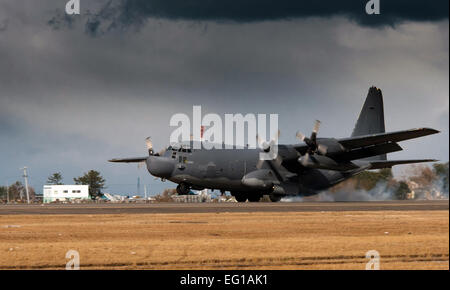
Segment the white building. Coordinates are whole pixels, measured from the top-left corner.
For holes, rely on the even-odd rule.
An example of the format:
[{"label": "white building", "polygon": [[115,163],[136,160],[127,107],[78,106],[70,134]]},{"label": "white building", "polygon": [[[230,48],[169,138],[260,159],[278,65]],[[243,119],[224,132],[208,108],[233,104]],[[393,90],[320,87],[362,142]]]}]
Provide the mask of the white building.
[{"label": "white building", "polygon": [[197,191],[197,194],[189,195],[173,195],[172,198],[175,202],[194,203],[206,202],[210,202],[212,201],[211,196],[208,192],[208,189],[203,189],[205,190]]},{"label": "white building", "polygon": [[76,199],[89,199],[89,185],[44,185],[43,190],[43,203],[47,203],[55,201],[64,201]]}]

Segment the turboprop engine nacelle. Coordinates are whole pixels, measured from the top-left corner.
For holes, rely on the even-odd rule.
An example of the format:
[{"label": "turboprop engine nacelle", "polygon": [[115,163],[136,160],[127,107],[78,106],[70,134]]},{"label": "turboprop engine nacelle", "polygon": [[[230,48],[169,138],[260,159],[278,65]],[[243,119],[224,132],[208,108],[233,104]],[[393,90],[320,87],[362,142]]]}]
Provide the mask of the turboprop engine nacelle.
[{"label": "turboprop engine nacelle", "polygon": [[307,153],[299,158],[298,161],[301,165],[307,168],[321,169],[341,171],[346,171],[356,169],[360,167],[351,162],[342,163],[338,163],[334,160],[328,157],[316,154],[311,155]]},{"label": "turboprop engine nacelle", "polygon": [[339,143],[336,139],[332,138],[317,138],[318,148],[318,150],[322,156],[332,156],[346,151],[346,148]]},{"label": "turboprop engine nacelle", "polygon": [[273,190],[274,183],[278,183],[274,174],[271,170],[267,169],[260,169],[251,172],[247,174],[243,177],[241,181],[243,185],[256,189],[267,191],[269,191]]}]

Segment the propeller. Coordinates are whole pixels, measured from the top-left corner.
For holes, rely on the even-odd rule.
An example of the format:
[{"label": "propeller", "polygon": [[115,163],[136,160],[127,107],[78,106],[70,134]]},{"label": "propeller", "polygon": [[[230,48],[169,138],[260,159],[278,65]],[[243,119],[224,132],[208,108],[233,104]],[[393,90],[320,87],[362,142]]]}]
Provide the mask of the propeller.
[{"label": "propeller", "polygon": [[300,140],[304,142],[308,147],[306,155],[317,153],[324,155],[327,153],[327,146],[320,144],[317,143],[317,134],[320,127],[321,122],[317,119],[314,124],[312,132],[310,137],[309,138],[299,131],[296,133],[296,137]]},{"label": "propeller", "polygon": [[[282,181],[286,180],[280,172],[281,168],[281,165],[283,160],[279,154],[275,156],[270,160],[259,159],[256,165],[257,170],[262,168],[264,163],[267,162],[269,168],[273,171],[276,176],[278,180]],[[264,152],[269,153],[274,145],[276,145],[281,132],[278,130],[276,136],[268,142],[261,139],[259,135],[255,136],[257,137],[257,141],[260,147]]]},{"label": "propeller", "polygon": [[166,151],[166,148],[164,148],[155,154],[153,148],[153,144],[151,140],[151,137],[147,137],[145,140],[146,144],[146,147],[150,156],[159,156],[163,155]]},{"label": "propeller", "polygon": [[[257,142],[259,145],[259,146],[264,152],[269,153],[271,150],[272,146],[276,145],[277,142],[280,135],[280,130],[278,130],[276,136],[268,142],[264,140],[261,139],[259,135],[256,135],[257,141]],[[257,168],[260,169],[262,166],[265,160],[262,160],[260,159],[257,164]],[[276,162],[279,158],[280,159],[278,155],[276,158],[274,158]]]},{"label": "propeller", "polygon": [[264,152],[270,152],[271,147],[276,144],[280,135],[280,130],[278,130],[276,136],[268,142],[264,140],[262,140],[258,134],[256,135],[257,141],[257,142],[262,150],[263,149]]}]

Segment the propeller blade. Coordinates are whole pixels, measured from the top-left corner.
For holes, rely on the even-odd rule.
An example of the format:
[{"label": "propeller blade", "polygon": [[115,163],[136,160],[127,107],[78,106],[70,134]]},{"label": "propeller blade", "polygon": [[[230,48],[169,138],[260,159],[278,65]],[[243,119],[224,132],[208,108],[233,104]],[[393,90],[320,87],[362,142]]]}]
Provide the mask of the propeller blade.
[{"label": "propeller blade", "polygon": [[276,155],[278,156],[273,160],[275,161],[273,161],[276,166],[279,167],[280,167],[283,161],[282,157],[280,155]]},{"label": "propeller blade", "polygon": [[327,153],[327,151],[328,147],[326,145],[320,144],[319,144],[317,149],[321,155],[326,155]]},{"label": "propeller blade", "polygon": [[259,147],[260,148],[264,148],[263,146],[264,142],[259,135],[258,133],[256,136],[256,140]]},{"label": "propeller blade", "polygon": [[313,162],[314,164],[314,159],[312,159],[309,153],[306,153],[306,154],[299,158],[299,161],[301,165],[305,167],[309,167]]},{"label": "propeller blade", "polygon": [[146,163],[144,160],[143,162],[139,162],[137,165],[138,169],[141,169]]},{"label": "propeller blade", "polygon": [[313,130],[311,134],[310,140],[311,140],[315,147],[317,147],[316,140],[317,134],[320,127],[320,121],[318,120],[316,120],[314,125]]},{"label": "propeller blade", "polygon": [[256,163],[256,168],[259,169],[261,169],[263,165],[265,160],[258,160],[257,165]]},{"label": "propeller blade", "polygon": [[315,146],[317,149],[316,139],[318,131],[320,127],[320,121],[318,120],[316,120],[313,128],[313,131],[312,131],[310,139],[314,145],[312,146]]},{"label": "propeller blade", "polygon": [[306,136],[302,133],[299,131],[297,131],[296,136],[299,140],[303,142],[305,140]]},{"label": "propeller blade", "polygon": [[321,122],[320,120],[316,120],[313,128],[313,132],[317,134],[320,127]]},{"label": "propeller blade", "polygon": [[153,155],[153,145],[151,140],[150,137],[147,137],[145,140],[147,149],[149,153],[149,155]]},{"label": "propeller blade", "polygon": [[281,133],[280,129],[278,129],[277,133],[274,139],[271,139],[275,142],[278,141],[279,137],[280,137]]},{"label": "propeller blade", "polygon": [[[278,180],[278,181],[282,182],[286,180],[280,172],[280,168],[281,169],[279,165],[277,165],[277,161],[271,160],[267,160],[267,162],[269,166],[275,175]],[[280,163],[281,165],[281,162]]]}]

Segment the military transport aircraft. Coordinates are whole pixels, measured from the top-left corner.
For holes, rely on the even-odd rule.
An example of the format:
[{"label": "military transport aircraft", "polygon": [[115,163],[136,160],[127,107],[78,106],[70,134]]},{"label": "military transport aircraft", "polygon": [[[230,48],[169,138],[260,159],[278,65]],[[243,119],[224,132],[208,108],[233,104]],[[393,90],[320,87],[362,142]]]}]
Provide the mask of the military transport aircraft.
[{"label": "military transport aircraft", "polygon": [[194,149],[188,144],[168,147],[155,154],[150,138],[146,140],[149,156],[135,158],[113,159],[109,162],[145,162],[149,173],[163,180],[167,179],[178,184],[177,189],[178,194],[188,194],[191,189],[200,190],[206,188],[219,190],[223,192],[228,191],[240,202],[251,201],[259,201],[262,195],[269,195],[271,200],[275,202],[288,195],[306,196],[316,194],[365,170],[390,168],[394,165],[437,161],[432,159],[398,160],[387,160],[386,154],[402,150],[397,142],[440,132],[429,128],[422,128],[385,133],[383,101],[381,89],[371,87],[350,138],[320,138],[316,136],[321,122],[317,121],[310,137],[297,132],[297,137],[304,143],[289,145],[278,145],[278,155],[272,160],[259,160],[260,152],[270,152],[274,142],[260,144],[260,148],[243,150],[239,149]]}]

